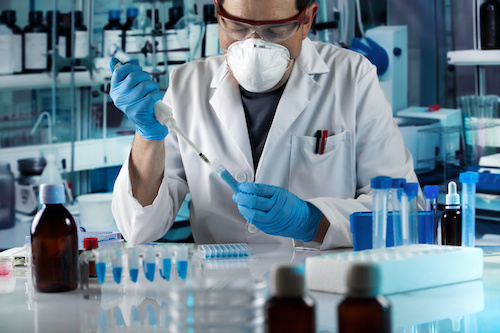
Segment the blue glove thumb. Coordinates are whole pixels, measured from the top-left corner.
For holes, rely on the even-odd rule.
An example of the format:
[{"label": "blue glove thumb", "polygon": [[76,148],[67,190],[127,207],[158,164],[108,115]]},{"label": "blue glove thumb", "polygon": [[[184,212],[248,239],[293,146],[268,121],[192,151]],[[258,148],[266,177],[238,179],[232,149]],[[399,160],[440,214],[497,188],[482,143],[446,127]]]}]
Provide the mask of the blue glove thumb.
[{"label": "blue glove thumb", "polygon": [[142,70],[141,66],[126,63],[122,65],[117,58],[111,58],[110,65],[112,72],[110,95],[116,107],[126,114],[129,119],[136,127],[137,133],[146,139],[159,141],[164,139],[168,132],[168,128],[164,125],[160,124],[155,118],[153,108],[155,103],[162,99],[163,95],[157,83],[151,80],[149,74]]},{"label": "blue glove thumb", "polygon": [[237,188],[237,192],[233,195],[233,199],[238,206],[239,211],[248,222],[253,224],[266,233],[279,236],[289,237],[307,242],[312,241],[316,235],[322,215],[321,211],[316,207],[310,203],[299,198],[284,188],[264,184],[246,183],[240,183]]}]

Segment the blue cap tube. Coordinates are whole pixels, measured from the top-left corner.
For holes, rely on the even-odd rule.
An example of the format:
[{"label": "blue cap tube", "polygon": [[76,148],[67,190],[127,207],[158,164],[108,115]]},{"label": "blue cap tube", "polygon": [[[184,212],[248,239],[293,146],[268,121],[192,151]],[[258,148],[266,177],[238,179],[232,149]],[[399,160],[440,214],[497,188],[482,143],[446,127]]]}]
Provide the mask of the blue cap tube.
[{"label": "blue cap tube", "polygon": [[392,186],[392,178],[383,176],[379,176],[371,179],[372,195],[372,200],[373,204],[372,209],[372,248],[377,249],[386,248],[387,219],[388,209],[388,198],[390,189]]},{"label": "blue cap tube", "polygon": [[402,194],[400,203],[401,205],[401,214],[403,237],[403,244],[406,245],[418,244],[418,218],[417,205],[418,183],[406,183]]},{"label": "blue cap tube", "polygon": [[404,179],[392,179],[392,187],[390,191],[390,195],[391,199],[393,215],[393,228],[394,242],[394,246],[399,246],[403,245],[403,238],[401,220],[401,213],[400,200],[406,180]]},{"label": "blue cap tube", "polygon": [[459,180],[462,184],[462,246],[471,247],[475,247],[475,211],[476,189],[476,184],[478,181],[478,172],[465,172],[459,174]]},{"label": "blue cap tube", "polygon": [[425,185],[423,189],[424,194],[425,198],[425,211],[433,211],[433,224],[429,226],[429,228],[426,232],[426,239],[425,243],[430,244],[438,244],[438,241],[439,217],[437,199],[439,192],[439,185]]}]

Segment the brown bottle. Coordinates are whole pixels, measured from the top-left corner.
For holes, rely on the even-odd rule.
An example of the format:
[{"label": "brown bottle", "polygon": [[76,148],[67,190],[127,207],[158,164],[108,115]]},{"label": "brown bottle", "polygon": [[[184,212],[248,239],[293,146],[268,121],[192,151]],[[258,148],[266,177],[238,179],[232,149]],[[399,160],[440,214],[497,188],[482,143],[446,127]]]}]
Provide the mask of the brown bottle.
[{"label": "brown bottle", "polygon": [[75,221],[73,217],[63,205],[65,202],[65,190],[63,184],[41,184],[40,189],[39,196],[42,207],[37,213],[32,221],[31,230],[32,262],[32,270],[34,286],[39,292],[59,292],[72,290],[76,288],[78,284],[78,248],[77,229]]},{"label": "brown bottle", "polygon": [[272,277],[272,283],[271,287],[273,296],[265,303],[266,323],[266,333],[276,333],[280,332],[287,333],[316,333],[315,305],[314,300],[305,293],[304,270],[304,266],[290,265],[284,265],[273,268]]},{"label": "brown bottle", "polygon": [[446,205],[444,210],[441,216],[441,227],[442,245],[452,245],[461,246],[462,238],[462,218],[460,206],[460,197],[457,191],[457,186],[455,182],[451,181],[448,184],[448,192],[446,196]]},{"label": "brown bottle", "polygon": [[377,285],[380,279],[373,268],[365,266],[356,266],[349,272],[348,281],[348,294],[344,300],[338,305],[338,333],[391,333],[391,324],[390,305],[386,298],[377,294]]}]

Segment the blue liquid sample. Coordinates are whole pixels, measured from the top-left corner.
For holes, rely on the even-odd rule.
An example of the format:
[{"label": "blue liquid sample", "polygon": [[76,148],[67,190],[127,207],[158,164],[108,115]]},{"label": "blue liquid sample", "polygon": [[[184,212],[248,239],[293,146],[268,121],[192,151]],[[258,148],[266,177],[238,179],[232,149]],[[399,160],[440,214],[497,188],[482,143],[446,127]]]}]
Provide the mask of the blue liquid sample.
[{"label": "blue liquid sample", "polygon": [[186,260],[181,260],[177,262],[177,268],[178,274],[181,279],[186,279],[187,273],[188,261]]},{"label": "blue liquid sample", "polygon": [[103,284],[105,280],[106,264],[101,262],[102,263],[96,263],[96,270],[98,281],[101,285]]},{"label": "blue liquid sample", "polygon": [[138,278],[138,271],[140,270],[136,269],[130,269],[129,271],[130,277],[132,282],[136,283]]},{"label": "blue liquid sample", "polygon": [[114,267],[113,270],[113,274],[114,280],[118,285],[121,281],[122,267]]},{"label": "blue liquid sample", "polygon": [[154,280],[155,271],[156,267],[155,263],[146,263],[146,268],[145,273],[147,280],[149,280],[151,282],[155,281]]},{"label": "blue liquid sample", "polygon": [[121,311],[119,307],[117,307],[119,306],[115,307],[115,322],[116,326],[121,327],[125,327],[125,322]]},{"label": "blue liquid sample", "polygon": [[171,259],[163,259],[163,270],[160,272],[162,277],[166,280],[168,281],[170,280],[171,268]]},{"label": "blue liquid sample", "polygon": [[223,170],[220,174],[220,176],[231,188],[235,193],[237,190],[237,186],[239,183],[227,170]]}]

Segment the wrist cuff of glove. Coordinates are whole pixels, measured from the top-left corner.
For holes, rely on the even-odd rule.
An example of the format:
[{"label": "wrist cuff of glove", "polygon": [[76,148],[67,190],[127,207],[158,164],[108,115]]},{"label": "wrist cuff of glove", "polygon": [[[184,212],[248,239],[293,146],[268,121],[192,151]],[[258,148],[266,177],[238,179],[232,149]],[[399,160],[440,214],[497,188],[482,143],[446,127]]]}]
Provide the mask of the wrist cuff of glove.
[{"label": "wrist cuff of glove", "polygon": [[309,208],[311,213],[309,218],[305,225],[306,225],[307,231],[298,239],[304,242],[308,242],[313,241],[316,236],[319,226],[320,221],[322,217],[322,213],[317,207],[312,204],[308,202],[307,201],[307,205]]},{"label": "wrist cuff of glove", "polygon": [[150,140],[159,141],[163,140],[167,135],[168,133],[168,128],[164,125],[160,125],[162,124],[158,123],[154,125],[147,128],[147,130],[143,130],[140,126],[136,126],[136,132],[141,136],[146,139]]}]

